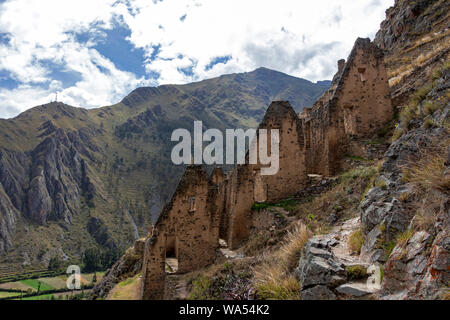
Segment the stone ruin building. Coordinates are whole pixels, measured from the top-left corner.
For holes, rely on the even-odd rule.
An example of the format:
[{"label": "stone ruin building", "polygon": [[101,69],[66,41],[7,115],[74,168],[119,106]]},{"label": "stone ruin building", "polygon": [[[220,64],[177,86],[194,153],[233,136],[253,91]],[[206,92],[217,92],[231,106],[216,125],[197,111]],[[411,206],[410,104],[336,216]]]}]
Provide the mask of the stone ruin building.
[{"label": "stone ruin building", "polygon": [[260,174],[261,165],[244,164],[225,174],[218,168],[209,176],[202,166],[188,166],[170,202],[166,205],[154,227],[151,236],[146,240],[142,274],[141,298],[146,299],[163,299],[165,295],[166,259],[175,258],[178,263],[177,273],[185,273],[200,269],[214,262],[220,239],[224,239],[232,250],[248,238],[253,215],[258,214],[250,210],[255,203],[274,202],[289,197],[305,187],[308,182],[308,174],[333,175],[339,172],[343,157],[351,151],[353,139],[372,133],[393,117],[393,113],[387,75],[384,64],[382,51],[367,39],[358,38],[347,62],[341,59],[338,63],[338,71],[333,80],[330,89],[310,108],[305,109],[299,116],[287,101],[272,101],[258,129],[278,129],[280,138],[279,152],[280,150],[279,171],[276,175],[266,176]]}]

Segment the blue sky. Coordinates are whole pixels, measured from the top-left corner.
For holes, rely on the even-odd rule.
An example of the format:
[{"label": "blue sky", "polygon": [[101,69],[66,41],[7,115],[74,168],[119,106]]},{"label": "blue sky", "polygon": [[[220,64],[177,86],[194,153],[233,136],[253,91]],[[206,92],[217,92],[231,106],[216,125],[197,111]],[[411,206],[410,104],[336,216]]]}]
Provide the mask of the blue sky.
[{"label": "blue sky", "polygon": [[174,83],[178,84],[201,80],[229,73],[251,71],[259,67],[266,67],[313,81],[330,79],[336,70],[336,61],[348,55],[357,36],[373,37],[385,15],[385,11],[395,0],[318,0],[314,1],[270,0],[99,0],[91,1],[69,0],[0,0],[0,118],[13,117],[31,107],[52,101],[57,91],[59,100],[71,105],[92,108],[116,103],[137,87]]}]

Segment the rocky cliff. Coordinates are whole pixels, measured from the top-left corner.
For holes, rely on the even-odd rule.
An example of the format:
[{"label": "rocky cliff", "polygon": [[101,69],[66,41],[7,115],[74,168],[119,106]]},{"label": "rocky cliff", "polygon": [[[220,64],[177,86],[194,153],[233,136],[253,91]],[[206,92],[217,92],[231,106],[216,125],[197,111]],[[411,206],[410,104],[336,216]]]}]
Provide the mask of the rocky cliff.
[{"label": "rocky cliff", "polygon": [[386,20],[382,22],[380,29],[375,38],[375,42],[378,46],[386,51],[387,56],[386,60],[394,104],[399,105],[407,102],[409,95],[426,83],[435,67],[445,61],[449,61],[450,21],[450,4],[444,0],[426,0],[418,1],[396,0],[395,5],[386,11]]}]

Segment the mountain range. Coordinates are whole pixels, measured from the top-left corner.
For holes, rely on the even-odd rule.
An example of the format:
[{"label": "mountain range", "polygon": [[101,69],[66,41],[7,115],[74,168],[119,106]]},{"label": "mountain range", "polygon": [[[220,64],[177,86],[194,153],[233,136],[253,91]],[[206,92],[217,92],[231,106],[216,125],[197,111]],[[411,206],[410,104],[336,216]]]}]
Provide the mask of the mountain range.
[{"label": "mountain range", "polygon": [[147,229],[158,216],[161,208],[171,195],[184,170],[183,166],[174,166],[170,160],[171,143],[170,138],[172,131],[178,128],[192,129],[194,120],[202,120],[204,128],[256,128],[271,100],[289,100],[297,112],[313,104],[329,87],[330,81],[312,82],[264,68],[260,68],[252,72],[227,75],[190,84],[137,88],[117,104],[90,110],[67,105],[62,102],[54,102],[29,109],[13,119],[0,119],[0,267],[8,269],[18,267],[46,267],[51,259],[56,257],[68,261],[78,261],[86,250],[93,247],[111,250],[125,249],[136,239],[146,234]]}]

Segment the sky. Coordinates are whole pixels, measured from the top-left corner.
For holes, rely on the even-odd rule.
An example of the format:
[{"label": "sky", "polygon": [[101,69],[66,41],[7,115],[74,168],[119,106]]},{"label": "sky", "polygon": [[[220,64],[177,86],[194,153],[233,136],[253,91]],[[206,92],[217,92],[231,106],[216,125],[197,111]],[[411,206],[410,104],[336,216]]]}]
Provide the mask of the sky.
[{"label": "sky", "polygon": [[265,67],[313,81],[331,79],[337,68],[336,60],[347,57],[357,37],[374,37],[385,15],[385,10],[394,4],[393,0],[152,0],[0,0],[0,118],[11,118],[32,107],[54,101],[57,92],[58,100],[70,105],[87,108],[94,108],[116,103],[137,87],[188,83],[231,73],[248,72],[260,67]]}]

